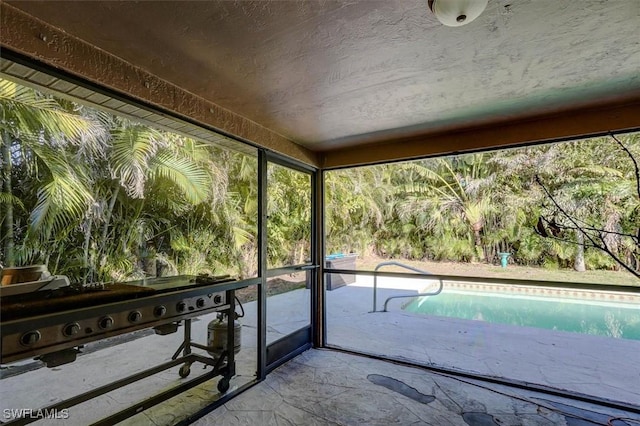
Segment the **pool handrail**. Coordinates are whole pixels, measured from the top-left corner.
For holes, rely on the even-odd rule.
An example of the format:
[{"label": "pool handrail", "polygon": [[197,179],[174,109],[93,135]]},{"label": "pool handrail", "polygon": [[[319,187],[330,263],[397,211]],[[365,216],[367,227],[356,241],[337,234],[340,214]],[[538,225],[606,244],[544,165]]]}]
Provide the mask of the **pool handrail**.
[{"label": "pool handrail", "polygon": [[[396,261],[387,261],[379,263],[374,270],[373,295],[373,310],[369,313],[380,312],[376,310],[377,301],[377,276],[376,272],[381,268],[385,266],[397,266],[425,275],[431,275],[431,273]],[[443,280],[439,279],[439,289],[435,292],[425,293],[421,293],[413,295],[405,295],[391,296],[385,300],[383,312],[387,312],[387,305],[390,300],[398,298],[412,297],[431,296],[439,294],[443,289]]]},{"label": "pool handrail", "polygon": [[437,291],[433,292],[424,293],[420,293],[412,295],[405,295],[391,296],[386,299],[384,305],[382,313],[383,312],[387,312],[387,305],[390,300],[400,298],[418,297],[429,296],[433,296],[437,295],[441,293],[443,289],[443,280],[439,280],[439,286]]}]

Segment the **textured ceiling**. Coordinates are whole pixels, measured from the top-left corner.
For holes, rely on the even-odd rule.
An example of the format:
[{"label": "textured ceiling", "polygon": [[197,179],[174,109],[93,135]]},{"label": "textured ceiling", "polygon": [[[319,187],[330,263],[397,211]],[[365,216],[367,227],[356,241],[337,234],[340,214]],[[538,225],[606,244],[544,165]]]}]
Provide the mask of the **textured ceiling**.
[{"label": "textured ceiling", "polygon": [[193,93],[252,120],[314,150],[325,150],[357,144],[503,121],[634,97],[640,93],[640,0],[490,0],[486,11],[474,22],[459,28],[443,27],[427,9],[426,0],[298,1],[175,1],[171,2],[53,1],[8,1],[22,10]]}]

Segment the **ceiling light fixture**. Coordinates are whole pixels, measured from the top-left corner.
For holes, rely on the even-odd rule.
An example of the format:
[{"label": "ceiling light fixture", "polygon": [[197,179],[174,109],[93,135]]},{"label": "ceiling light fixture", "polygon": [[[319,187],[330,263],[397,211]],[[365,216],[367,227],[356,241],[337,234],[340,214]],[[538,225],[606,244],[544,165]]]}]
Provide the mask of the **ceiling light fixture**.
[{"label": "ceiling light fixture", "polygon": [[467,24],[474,20],[483,12],[487,5],[488,0],[428,0],[428,6],[440,22],[445,25],[455,27]]}]

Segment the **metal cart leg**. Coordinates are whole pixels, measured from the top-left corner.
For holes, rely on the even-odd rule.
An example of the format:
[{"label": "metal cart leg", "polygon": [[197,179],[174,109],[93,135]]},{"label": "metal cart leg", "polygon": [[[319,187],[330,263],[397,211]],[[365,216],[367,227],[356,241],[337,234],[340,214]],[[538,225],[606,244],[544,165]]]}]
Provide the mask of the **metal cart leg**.
[{"label": "metal cart leg", "polygon": [[[183,342],[178,350],[174,356],[175,358],[182,348],[183,357],[186,357],[191,354],[191,319],[184,319],[184,338]],[[185,378],[190,374],[191,361],[187,361],[180,367],[179,374],[180,377]]]},{"label": "metal cart leg", "polygon": [[229,315],[227,335],[227,344],[228,358],[227,362],[228,370],[228,378],[230,379],[236,374],[235,355],[235,306],[236,308],[235,299],[235,290],[228,290],[227,295],[229,307]]},{"label": "metal cart leg", "polygon": [[222,356],[226,355],[226,366],[223,368],[222,375],[217,385],[218,390],[220,393],[224,393],[230,388],[230,380],[236,374],[235,365],[235,290],[228,290],[226,293],[226,298],[229,305],[227,324],[227,332],[226,353]]}]

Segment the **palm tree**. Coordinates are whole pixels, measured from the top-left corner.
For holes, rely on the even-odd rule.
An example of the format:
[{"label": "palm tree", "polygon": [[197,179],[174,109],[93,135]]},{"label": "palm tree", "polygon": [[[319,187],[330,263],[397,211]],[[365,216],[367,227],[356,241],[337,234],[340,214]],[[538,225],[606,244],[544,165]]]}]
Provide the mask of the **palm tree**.
[{"label": "palm tree", "polygon": [[[551,226],[563,231],[562,235],[551,235],[576,248],[576,259],[573,267],[579,271],[585,270],[585,246],[601,249],[599,262],[602,266],[615,267],[622,265],[631,272],[636,273],[621,259],[633,256],[633,240],[637,241],[637,213],[640,208],[640,193],[637,173],[632,164],[638,165],[633,153],[638,150],[638,135],[620,136],[625,141],[613,145],[608,138],[599,138],[566,144],[558,155],[557,163],[566,166],[562,177],[548,175],[539,177],[540,184],[548,197],[547,201],[548,207],[541,218],[545,225]],[[598,251],[592,251],[592,258]]]},{"label": "palm tree", "polygon": [[[158,131],[82,107],[73,103],[48,96],[5,80],[0,80],[3,185],[0,200],[3,210],[3,263],[10,266],[17,262],[52,262],[50,270],[67,273],[81,279],[102,269],[112,271],[115,276],[124,276],[135,267],[131,253],[143,257],[147,242],[165,226],[168,218],[176,217],[201,203],[219,204],[224,197],[215,178],[220,178],[209,146],[181,136]],[[14,206],[21,208],[30,216],[14,215]],[[16,253],[15,240],[21,241],[20,250]],[[78,268],[86,271],[77,277]]]},{"label": "palm tree", "polygon": [[0,200],[3,206],[3,263],[10,267],[16,263],[15,244],[15,222],[13,206],[18,202],[13,195],[15,185],[13,181],[14,167],[41,169],[48,175],[48,182],[38,190],[36,207],[32,215],[33,226],[46,228],[46,234],[61,227],[68,218],[82,215],[92,200],[90,193],[87,188],[86,176],[83,170],[70,158],[62,153],[61,149],[69,145],[90,144],[99,144],[102,130],[95,121],[68,109],[69,105],[31,89],[0,78],[0,103],[1,111],[0,130],[2,134],[3,196]]},{"label": "palm tree", "polygon": [[303,263],[310,255],[311,215],[311,180],[308,174],[289,169],[279,165],[270,163],[267,170],[268,194],[267,204],[268,216],[268,258],[270,267]]},{"label": "palm tree", "polygon": [[392,186],[392,166],[386,165],[377,165],[348,169],[331,171],[326,173],[326,200],[327,252],[356,250],[361,253],[383,241],[388,242],[391,238],[378,238],[384,233],[387,225],[393,226],[396,219],[392,216],[393,198],[394,192]]},{"label": "palm tree", "polygon": [[485,154],[474,154],[457,157],[408,163],[401,166],[405,173],[406,183],[400,190],[401,201],[397,205],[400,218],[404,219],[422,213],[429,217],[423,226],[434,231],[438,226],[442,235],[456,236],[456,226],[463,225],[473,247],[474,257],[482,261],[486,258],[483,247],[482,234],[488,219],[496,209],[492,202],[491,195],[493,188],[494,175],[487,166]]},{"label": "palm tree", "polygon": [[[92,249],[85,252],[86,259],[101,279],[122,279],[137,268],[133,262],[117,261],[124,257],[139,259],[142,272],[153,273],[157,248],[161,240],[168,237],[167,231],[178,226],[174,221],[181,216],[188,216],[194,207],[206,202],[217,203],[211,196],[216,192],[213,186],[215,166],[211,165],[209,147],[192,139],[152,129],[144,125],[132,123],[125,119],[117,118],[111,131],[110,145],[101,163],[94,166],[94,173],[99,175],[95,187],[95,196],[102,206],[87,225],[90,229],[95,221],[96,233],[88,232],[88,238],[93,238]],[[114,268],[109,259],[114,259],[122,268]],[[106,269],[99,265],[107,265]]]}]

